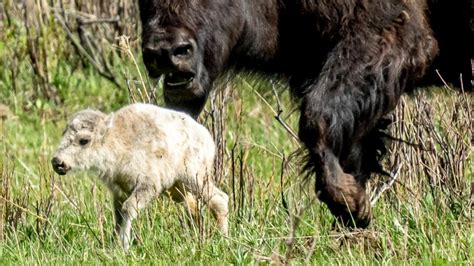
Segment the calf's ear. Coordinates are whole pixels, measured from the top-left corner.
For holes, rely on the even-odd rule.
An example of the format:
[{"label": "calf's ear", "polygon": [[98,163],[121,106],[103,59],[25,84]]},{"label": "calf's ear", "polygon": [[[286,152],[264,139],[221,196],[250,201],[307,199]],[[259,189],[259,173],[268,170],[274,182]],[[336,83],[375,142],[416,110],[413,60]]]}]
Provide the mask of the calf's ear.
[{"label": "calf's ear", "polygon": [[102,138],[106,135],[109,130],[109,129],[113,127],[114,121],[115,116],[113,112],[107,116],[99,123],[98,124],[98,131],[100,138]]}]

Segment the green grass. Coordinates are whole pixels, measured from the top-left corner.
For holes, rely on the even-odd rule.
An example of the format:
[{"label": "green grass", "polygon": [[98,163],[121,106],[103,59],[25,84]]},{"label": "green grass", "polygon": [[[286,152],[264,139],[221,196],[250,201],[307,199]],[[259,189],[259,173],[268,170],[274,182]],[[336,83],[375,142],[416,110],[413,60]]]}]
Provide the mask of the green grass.
[{"label": "green grass", "polygon": [[[333,218],[325,206],[314,199],[314,182],[304,183],[299,176],[299,160],[291,160],[281,179],[282,158],[287,157],[300,146],[275,119],[271,108],[276,109],[276,98],[266,83],[254,85],[239,77],[233,86],[232,97],[226,105],[226,154],[224,158],[224,171],[220,186],[230,195],[230,237],[224,238],[215,231],[213,218],[205,213],[203,229],[190,226],[183,209],[163,196],[141,213],[133,225],[135,240],[128,255],[124,253],[112,235],[113,223],[111,198],[106,188],[95,177],[84,174],[58,176],[52,170],[49,161],[67,120],[73,113],[89,106],[109,112],[129,103],[128,91],[117,88],[87,67],[73,67],[75,60],[63,58],[50,60],[50,76],[60,101],[49,100],[39,94],[28,58],[14,63],[11,54],[15,39],[11,33],[0,45],[0,56],[4,59],[0,65],[0,103],[9,107],[11,114],[0,122],[0,264],[38,264],[95,263],[200,264],[255,264],[259,262],[288,262],[296,264],[437,264],[472,264],[474,253],[474,235],[469,187],[474,171],[472,165],[465,178],[466,187],[462,195],[452,195],[453,199],[443,196],[442,188],[435,187],[437,198],[433,198],[428,187],[411,186],[406,190],[403,179],[379,200],[374,210],[374,220],[369,229],[355,232],[332,229]],[[294,107],[286,91],[282,90],[279,95],[283,105],[283,118],[293,128],[297,128],[297,113],[287,116]],[[288,203],[290,213],[297,214],[303,208],[292,246],[286,242],[293,231],[292,218],[283,205],[282,194]],[[11,67],[18,68],[18,75],[13,83]],[[135,74],[130,62],[124,62],[124,68]],[[256,90],[267,101],[268,105],[258,96]],[[20,39],[20,51],[25,41]],[[411,200],[410,193],[417,195]]]},{"label": "green grass", "polygon": [[[300,182],[295,168],[286,176],[282,188],[280,184],[280,153],[288,154],[297,147],[285,131],[272,117],[272,113],[249,88],[239,89],[244,124],[229,122],[226,134],[229,148],[234,146],[235,136],[239,136],[238,150],[244,155],[243,190],[232,191],[232,175],[228,170],[221,185],[232,197],[246,200],[243,207],[232,200],[230,220],[231,226],[230,237],[226,239],[215,233],[212,218],[205,216],[206,236],[188,226],[181,208],[166,198],[160,199],[142,213],[133,226],[138,240],[133,245],[129,254],[124,254],[112,236],[113,221],[110,197],[105,187],[93,177],[82,175],[56,176],[50,167],[49,160],[68,116],[77,110],[90,106],[110,111],[127,102],[126,92],[119,91],[96,78],[84,80],[84,84],[68,94],[66,103],[61,105],[35,105],[26,111],[19,108],[13,108],[13,116],[2,123],[1,159],[3,183],[8,179],[9,201],[0,205],[16,215],[10,220],[3,217],[3,238],[0,243],[0,257],[3,262],[22,263],[130,263],[143,262],[165,264],[175,263],[184,264],[243,264],[254,263],[263,257],[285,257],[288,248],[285,242],[291,230],[290,219],[283,207],[280,194],[282,190],[289,200],[292,211],[303,202],[309,206],[305,211],[296,234],[296,240],[291,252],[292,261],[303,263],[310,252],[312,263],[370,264],[387,263],[447,264],[472,262],[473,248],[472,220],[452,214],[449,210],[441,211],[427,198],[419,203],[410,202],[394,204],[382,199],[375,208],[375,220],[369,230],[353,233],[332,231],[332,217],[326,208],[318,203],[310,204],[310,197],[297,196]],[[310,181],[306,186],[310,195],[313,185]],[[233,108],[230,104],[228,114],[233,117]],[[272,103],[272,93],[265,96]],[[226,157],[226,167],[230,166],[230,159]],[[73,79],[84,79],[81,74]]]}]

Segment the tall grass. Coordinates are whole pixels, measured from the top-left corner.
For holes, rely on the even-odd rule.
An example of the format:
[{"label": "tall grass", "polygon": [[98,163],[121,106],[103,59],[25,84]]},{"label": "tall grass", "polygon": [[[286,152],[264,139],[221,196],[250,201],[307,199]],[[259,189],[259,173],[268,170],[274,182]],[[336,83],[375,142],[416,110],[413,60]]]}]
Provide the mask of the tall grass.
[{"label": "tall grass", "polygon": [[115,263],[244,264],[260,262],[329,264],[429,264],[472,263],[474,254],[473,219],[473,145],[474,139],[473,96],[446,89],[425,89],[404,98],[393,115],[394,122],[389,133],[393,139],[385,163],[387,169],[394,172],[392,178],[374,177],[369,187],[371,194],[386,183],[386,190],[374,204],[374,221],[369,229],[357,231],[333,230],[333,218],[325,206],[319,204],[314,194],[314,182],[300,179],[301,163],[295,153],[301,146],[294,136],[297,127],[298,115],[284,84],[263,81],[251,76],[225,77],[231,82],[222,82],[213,94],[200,119],[213,133],[218,149],[215,171],[216,182],[230,195],[230,238],[224,238],[214,231],[212,219],[205,217],[201,224],[188,223],[184,210],[164,196],[146,210],[134,224],[135,241],[129,254],[124,254],[112,235],[113,219],[110,197],[103,185],[94,178],[83,174],[60,177],[52,171],[49,160],[68,117],[77,110],[92,107],[108,112],[134,101],[161,103],[159,84],[147,79],[139,54],[137,11],[135,1],[18,1],[4,0],[0,13],[0,263]]}]

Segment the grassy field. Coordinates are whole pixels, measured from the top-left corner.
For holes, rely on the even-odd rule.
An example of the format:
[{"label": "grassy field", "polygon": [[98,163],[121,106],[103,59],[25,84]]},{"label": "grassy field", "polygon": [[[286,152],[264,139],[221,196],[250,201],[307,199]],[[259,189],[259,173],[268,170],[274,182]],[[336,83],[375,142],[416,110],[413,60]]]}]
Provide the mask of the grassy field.
[{"label": "grassy field", "polygon": [[[100,71],[82,56],[74,55],[74,46],[59,23],[51,16],[28,31],[11,1],[5,1],[0,30],[0,264],[130,263],[177,264],[254,264],[262,262],[301,264],[472,264],[474,259],[473,184],[474,171],[473,150],[474,100],[472,96],[439,89],[429,89],[404,98],[395,114],[396,120],[391,130],[393,136],[421,145],[414,147],[395,140],[384,164],[391,170],[401,167],[398,178],[393,186],[384,193],[374,208],[374,220],[369,229],[357,231],[333,230],[333,218],[326,207],[318,202],[314,195],[314,181],[300,178],[300,161],[291,155],[301,146],[275,118],[275,113],[282,111],[280,117],[293,129],[297,128],[298,115],[283,84],[276,84],[274,91],[270,82],[257,81],[252,77],[238,75],[230,85],[221,87],[200,119],[214,134],[221,154],[216,176],[219,184],[230,196],[230,235],[227,239],[217,233],[212,218],[204,212],[201,224],[189,224],[183,209],[165,196],[157,200],[138,217],[133,226],[135,240],[128,255],[124,253],[112,234],[113,227],[112,202],[107,189],[95,177],[84,174],[58,176],[51,168],[50,159],[68,119],[74,112],[89,107],[109,112],[140,98],[142,64],[138,61],[136,36],[123,43],[102,44],[108,57],[96,60],[110,66]],[[369,190],[373,190],[385,181],[386,177],[374,177]],[[103,75],[108,71],[116,76],[113,81]]]}]

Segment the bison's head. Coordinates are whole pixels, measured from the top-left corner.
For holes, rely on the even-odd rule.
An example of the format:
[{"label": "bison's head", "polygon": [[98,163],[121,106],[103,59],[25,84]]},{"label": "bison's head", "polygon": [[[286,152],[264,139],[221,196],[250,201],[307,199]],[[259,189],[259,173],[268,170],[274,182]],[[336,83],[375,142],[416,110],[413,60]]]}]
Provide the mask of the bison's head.
[{"label": "bison's head", "polygon": [[184,111],[195,117],[200,113],[214,81],[223,71],[228,60],[230,51],[237,41],[239,33],[242,29],[243,25],[239,15],[240,1],[235,0],[139,0],[142,25],[142,45],[144,62],[149,74],[153,78],[164,77],[164,95],[166,104],[172,108]]},{"label": "bison's head", "polygon": [[60,175],[64,175],[71,170],[89,170],[94,163],[96,156],[94,156],[97,152],[96,148],[100,145],[100,138],[103,133],[105,114],[98,111],[90,110],[85,110],[75,114],[74,116],[68,124],[64,132],[58,148],[51,162],[54,170]]}]

